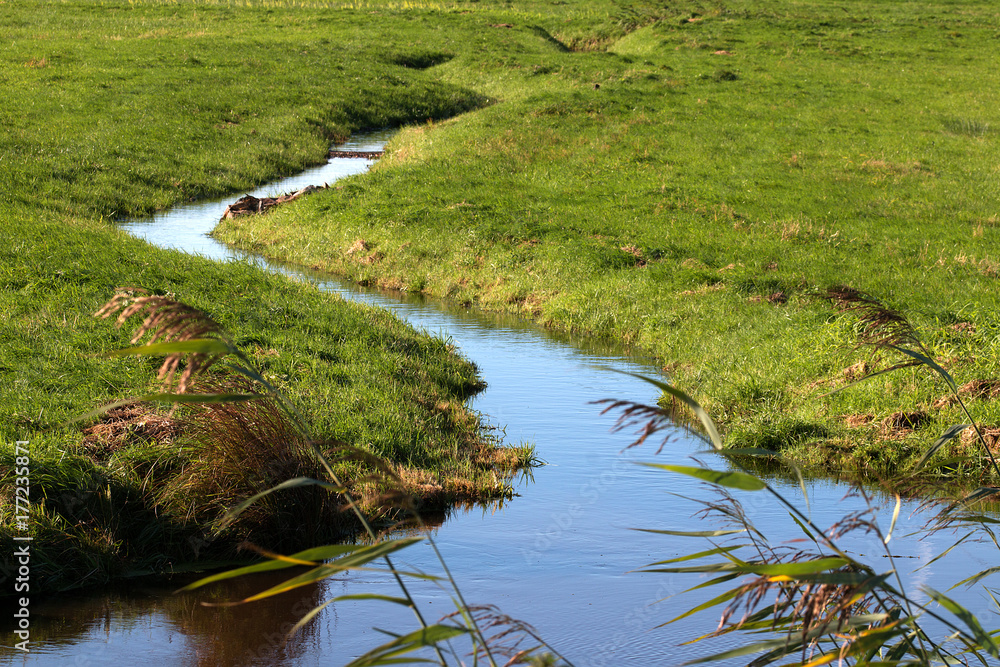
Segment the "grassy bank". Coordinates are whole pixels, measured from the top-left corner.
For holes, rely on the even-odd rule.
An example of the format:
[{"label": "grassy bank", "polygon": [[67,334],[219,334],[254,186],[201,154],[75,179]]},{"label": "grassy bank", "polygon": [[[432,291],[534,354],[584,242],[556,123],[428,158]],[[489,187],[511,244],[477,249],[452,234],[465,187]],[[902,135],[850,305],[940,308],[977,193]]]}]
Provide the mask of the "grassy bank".
[{"label": "grassy bank", "polygon": [[[833,284],[850,284],[909,314],[928,346],[954,375],[977,417],[990,427],[1000,423],[995,403],[998,249],[995,187],[998,152],[996,7],[989,3],[968,3],[746,2],[720,2],[555,4],[546,2],[419,4],[403,12],[391,3],[366,3],[384,27],[404,20],[420,26],[421,47],[449,55],[427,71],[438,81],[473,90],[496,103],[457,118],[406,129],[373,172],[267,216],[228,221],[216,231],[218,238],[271,256],[332,270],[361,282],[440,295],[645,348],[662,360],[678,386],[704,399],[733,444],[765,447],[828,470],[870,477],[897,476],[946,426],[964,419],[933,378],[916,370],[890,374],[827,397],[828,392],[895,361],[855,349],[854,321],[814,295]],[[975,477],[982,462],[974,460],[956,468]],[[970,449],[955,441],[950,455]]]},{"label": "grassy bank", "polygon": [[[180,505],[156,493],[188,466],[198,448],[161,415],[126,412],[99,425],[57,426],[102,402],[148,390],[156,364],[93,356],[128,343],[128,335],[90,317],[120,284],[172,294],[212,315],[302,409],[318,437],[343,439],[409,468],[413,483],[438,500],[496,493],[487,440],[460,402],[479,385],[472,366],[453,358],[443,343],[413,333],[384,317],[240,266],[223,266],[152,249],[115,231],[112,221],[193,198],[235,191],[322,161],[331,142],[359,129],[411,123],[373,172],[259,217],[222,225],[218,237],[272,256],[330,269],[369,284],[433,293],[642,347],[660,357],[679,386],[704,399],[733,444],[767,447],[818,466],[869,476],[891,476],[959,415],[941,387],[912,369],[825,397],[825,393],[890,362],[853,349],[855,321],[813,297],[814,291],[839,282],[869,291],[909,314],[930,348],[954,374],[983,424],[1000,424],[993,402],[997,332],[996,90],[996,10],[988,3],[906,3],[873,9],[861,2],[589,3],[262,2],[28,2],[0,4],[5,34],[0,72],[0,225],[10,241],[0,250],[3,437],[8,465],[16,438],[31,441],[36,524],[52,546],[35,574],[63,569],[53,587],[85,584],[131,569],[154,569],[196,558],[229,556],[231,544],[203,538],[204,505]],[[4,491],[4,542],[12,539],[10,493]],[[974,462],[951,464],[948,472],[979,472]]]},{"label": "grassy bank", "polygon": [[[398,63],[399,53],[378,46],[362,18],[302,9],[235,9],[223,5],[31,2],[0,4],[0,21],[5,27],[0,80],[0,226],[7,240],[0,250],[0,472],[0,543],[13,554],[15,440],[29,441],[33,547],[31,593],[92,585],[129,572],[170,570],[236,556],[235,546],[243,538],[279,550],[351,532],[350,522],[331,519],[310,526],[304,513],[329,510],[308,497],[274,502],[261,514],[218,535],[211,530],[226,507],[293,474],[311,472],[316,463],[301,452],[239,441],[236,458],[221,451],[199,413],[132,406],[68,427],[63,422],[107,402],[144,394],[154,388],[158,360],[129,357],[109,359],[100,354],[128,345],[135,323],[120,330],[92,315],[122,285],[174,296],[206,312],[228,331],[265,377],[291,398],[320,442],[343,442],[384,458],[429,509],[439,509],[449,502],[503,496],[510,454],[495,455],[494,442],[462,402],[483,385],[472,364],[457,357],[445,342],[415,331],[376,309],[350,304],[241,264],[224,265],[153,248],[116,230],[113,219],[148,212],[182,200],[241,189],[324,160],[331,141],[361,129],[450,116],[488,103],[482,95]],[[362,481],[372,470],[359,462],[343,460],[340,473]],[[12,562],[1,563],[0,591],[14,593]],[[386,490],[370,484],[368,498]]]}]

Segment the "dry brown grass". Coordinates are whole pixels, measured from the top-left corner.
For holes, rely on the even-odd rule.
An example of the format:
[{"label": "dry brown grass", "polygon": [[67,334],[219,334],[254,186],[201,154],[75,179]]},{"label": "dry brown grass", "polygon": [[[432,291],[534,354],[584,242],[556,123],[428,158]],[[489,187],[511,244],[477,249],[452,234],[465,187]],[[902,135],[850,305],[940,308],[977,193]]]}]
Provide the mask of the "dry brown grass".
[{"label": "dry brown grass", "polygon": [[644,257],[641,249],[631,244],[620,247],[620,250],[634,256],[637,260],[635,266],[638,267],[643,267],[647,263]]},{"label": "dry brown grass", "polygon": [[[982,435],[982,440],[991,452],[996,453],[1000,452],[1000,426],[981,426],[980,431]],[[979,439],[974,429],[969,428],[962,432],[960,439],[961,443],[968,448],[974,448],[978,446]]]},{"label": "dry brown grass", "polygon": [[137,402],[116,407],[104,413],[98,423],[83,430],[84,437],[81,444],[89,456],[99,460],[104,460],[114,453],[138,440],[154,441],[164,445],[170,445],[183,431],[182,425],[177,419],[157,413],[149,404]]},{"label": "dry brown grass", "polygon": [[371,247],[368,242],[363,239],[358,238],[347,250],[345,254],[351,255],[368,251]]},{"label": "dry brown grass", "polygon": [[785,305],[788,301],[788,296],[782,291],[777,291],[766,296],[762,295],[752,295],[748,300],[754,303],[760,303],[767,302],[773,305]]},{"label": "dry brown grass", "polygon": [[929,422],[931,418],[926,412],[920,411],[915,411],[909,412],[902,411],[895,412],[881,420],[880,425],[884,436],[900,436],[919,428]]},{"label": "dry brown grass", "polygon": [[957,395],[953,394],[945,395],[934,402],[932,407],[937,408],[942,408],[957,404],[960,396],[965,396],[971,399],[993,399],[1000,396],[1000,380],[994,379],[978,379],[967,382],[958,388]]},{"label": "dry brown grass", "polygon": [[857,428],[871,424],[874,420],[874,416],[870,414],[853,414],[849,415],[845,415],[843,418],[845,425],[849,428]]},{"label": "dry brown grass", "polygon": [[866,360],[862,360],[844,370],[843,374],[846,381],[853,382],[861,379],[872,372],[872,367]]},{"label": "dry brown grass", "polygon": [[[274,398],[262,397],[252,401],[202,404],[188,409],[181,419],[188,461],[179,472],[158,494],[158,502],[178,518],[218,529],[227,524],[225,513],[251,497],[291,479],[302,477],[325,480],[324,470],[310,444],[294,426]],[[260,499],[245,510],[225,529],[228,537],[275,549],[304,545],[318,532],[333,534],[347,532],[352,522],[341,515],[346,503],[341,495],[317,486],[307,486],[280,491]],[[247,379],[201,380],[196,389],[209,393],[249,393],[253,387]]]}]

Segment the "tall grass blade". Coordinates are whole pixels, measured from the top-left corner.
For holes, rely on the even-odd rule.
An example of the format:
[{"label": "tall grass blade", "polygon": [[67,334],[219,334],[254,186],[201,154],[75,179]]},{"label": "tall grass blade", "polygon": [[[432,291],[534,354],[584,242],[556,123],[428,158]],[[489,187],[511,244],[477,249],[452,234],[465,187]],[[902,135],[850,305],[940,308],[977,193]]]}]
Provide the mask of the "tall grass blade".
[{"label": "tall grass blade", "polygon": [[718,471],[697,467],[666,464],[658,464],[642,462],[638,465],[661,469],[686,475],[714,484],[725,487],[749,491],[761,490],[766,488],[766,484],[756,477],[747,473],[727,471]]},{"label": "tall grass blade", "polygon": [[637,571],[641,572],[652,573],[698,573],[721,572],[734,572],[737,574],[746,573],[747,571],[739,568],[737,564],[732,562],[719,562],[707,564],[682,567],[662,568],[644,568]]},{"label": "tall grass blade", "polygon": [[920,363],[916,361],[910,361],[897,364],[875,372],[870,373],[859,379],[845,384],[819,396],[821,398],[825,398],[836,394],[852,387],[856,386],[876,377],[893,372],[900,369],[915,366]]},{"label": "tall grass blade", "polygon": [[963,585],[970,586],[995,573],[1000,572],[1000,566],[995,566],[986,569],[959,582],[950,587],[948,591]]},{"label": "tall grass blade", "polygon": [[958,540],[944,551],[933,558],[925,564],[920,566],[917,570],[924,569],[945,556],[955,548],[967,539],[973,536],[973,533],[969,532]]},{"label": "tall grass blade", "polygon": [[961,508],[968,507],[980,501],[985,500],[995,495],[1000,494],[1000,488],[992,487],[979,487],[977,490],[950,504],[942,513],[946,515],[961,507]]},{"label": "tall grass blade", "polygon": [[[995,595],[996,591],[995,590],[984,587],[984,589],[991,599],[994,605],[995,609],[994,613],[1000,612],[1000,602]],[[997,634],[994,632],[990,634]]]},{"label": "tall grass blade", "polygon": [[307,613],[288,631],[287,636],[290,637],[295,634],[324,609],[335,602],[350,600],[371,600],[391,603],[409,607],[410,603],[407,599],[393,596],[389,596],[374,594],[351,594],[347,595],[337,596],[313,608]]},{"label": "tall grass blade", "polygon": [[733,580],[741,575],[741,573],[732,573],[716,577],[685,590],[684,592],[688,592],[704,588],[710,587]]},{"label": "tall grass blade", "polygon": [[220,523],[220,530],[231,524],[240,514],[258,500],[263,497],[277,491],[293,488],[307,486],[318,486],[327,489],[336,493],[344,493],[345,489],[338,485],[306,477],[299,477],[288,480],[266,490],[252,496],[228,512]]},{"label": "tall grass blade", "polygon": [[794,464],[790,465],[796,476],[806,505],[806,512],[807,516],[811,517],[811,509],[808,492],[806,486],[804,477],[800,468]]},{"label": "tall grass blade", "polygon": [[374,560],[409,546],[423,539],[419,537],[412,537],[395,540],[362,547],[336,560],[318,567],[257,594],[244,599],[243,603],[254,601],[273,596],[286,591],[322,580],[342,571],[357,569]]},{"label": "tall grass blade", "polygon": [[884,538],[884,544],[888,544],[891,539],[893,531],[897,522],[901,508],[901,498],[899,494],[895,494],[896,502],[890,526]]},{"label": "tall grass blade", "polygon": [[682,663],[684,665],[688,665],[722,661],[771,650],[778,648],[787,648],[793,650],[802,643],[800,642],[795,642],[785,639],[778,639],[774,640],[768,640],[751,644],[701,658]]},{"label": "tall grass blade", "polygon": [[894,345],[889,345],[888,347],[912,358],[935,371],[948,384],[952,391],[957,393],[958,387],[951,375],[931,358],[917,351]]},{"label": "tall grass blade", "polygon": [[939,592],[928,586],[924,586],[922,590],[942,606],[963,621],[970,630],[977,644],[995,658],[1000,659],[1000,649],[993,637],[984,630],[974,615],[961,605]]},{"label": "tall grass blade", "polygon": [[[742,572],[764,575],[786,576],[795,579],[808,575],[814,575],[818,573],[836,569],[847,565],[849,561],[840,557],[827,557],[811,560],[785,563],[736,565],[735,569]],[[830,573],[835,575],[846,574],[857,574],[855,573]]]},{"label": "tall grass blade", "polygon": [[815,543],[818,543],[814,535],[802,521],[791,512],[787,513],[799,527],[807,537]]},{"label": "tall grass blade", "polygon": [[244,575],[289,568],[298,565],[303,565],[315,566],[318,562],[342,556],[357,549],[357,545],[330,545],[308,549],[295,553],[283,560],[270,559],[263,562],[212,575],[194,582],[178,590],[187,591],[194,590],[208,584]]},{"label": "tall grass blade", "polygon": [[[336,597],[312,608],[296,622],[286,634],[286,639],[293,636],[327,607],[337,601],[342,599],[342,597]],[[404,599],[404,604],[408,605]]]},{"label": "tall grass blade", "polygon": [[744,533],[749,532],[745,529],[727,529],[700,531],[681,531],[658,529],[643,529],[632,529],[639,531],[675,536],[690,537],[716,537],[734,534]]},{"label": "tall grass blade", "polygon": [[692,560],[712,555],[723,553],[727,553],[741,548],[746,545],[736,545],[732,546],[722,547],[677,557],[672,559],[650,563],[645,567],[648,567]]},{"label": "tall grass blade", "polygon": [[422,648],[436,646],[452,638],[469,633],[467,629],[454,626],[437,624],[429,626],[397,638],[372,650],[347,664],[347,667],[368,667],[377,665],[398,664],[405,664],[417,662],[434,662],[426,659],[411,657],[403,659],[398,657]]},{"label": "tall grass blade", "polygon": [[925,453],[915,466],[915,470],[922,468],[931,457],[945,444],[959,435],[963,431],[972,424],[960,424],[949,427]]},{"label": "tall grass blade", "polygon": [[687,611],[671,620],[657,626],[657,628],[666,626],[696,613],[728,601],[740,594],[741,588],[737,588],[726,592],[718,596]]}]

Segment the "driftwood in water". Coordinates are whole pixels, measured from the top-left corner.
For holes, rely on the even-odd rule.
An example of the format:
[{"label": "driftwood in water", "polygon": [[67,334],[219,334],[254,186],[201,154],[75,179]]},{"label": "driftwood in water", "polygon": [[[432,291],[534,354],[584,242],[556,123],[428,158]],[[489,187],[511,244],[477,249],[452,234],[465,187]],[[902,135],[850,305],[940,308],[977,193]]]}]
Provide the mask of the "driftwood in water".
[{"label": "driftwood in water", "polygon": [[251,195],[246,195],[227,207],[222,219],[230,219],[241,215],[262,213],[273,207],[296,199],[305,194],[328,187],[329,186],[308,186],[298,191],[277,197],[270,197],[258,198]]},{"label": "driftwood in water", "polygon": [[356,158],[374,160],[379,158],[383,155],[384,151],[354,151],[332,150],[329,153],[329,157],[334,158]]},{"label": "driftwood in water", "polygon": [[[296,192],[274,197],[257,198],[251,195],[246,195],[227,207],[222,219],[230,219],[241,215],[262,213],[275,206],[295,199],[312,191],[329,187],[325,186],[308,186]],[[328,153],[330,158],[358,158],[372,160],[378,159],[383,155],[384,151],[350,151],[332,150]]]}]

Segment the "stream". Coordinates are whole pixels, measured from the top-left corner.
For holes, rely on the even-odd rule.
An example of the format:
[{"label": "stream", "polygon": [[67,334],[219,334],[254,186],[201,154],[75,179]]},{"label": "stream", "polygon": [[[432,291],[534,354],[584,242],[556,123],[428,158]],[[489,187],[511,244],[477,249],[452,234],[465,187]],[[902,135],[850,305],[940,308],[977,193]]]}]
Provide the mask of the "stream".
[{"label": "stream", "polygon": [[[657,457],[657,442],[626,451],[635,434],[609,432],[615,420],[592,401],[614,397],[653,404],[659,394],[654,387],[620,371],[657,375],[659,370],[643,358],[590,340],[555,333],[513,318],[493,316],[453,304],[412,295],[382,293],[295,268],[273,265],[222,246],[207,236],[236,194],[222,201],[187,204],[122,227],[154,244],[225,261],[251,261],[345,298],[388,309],[413,326],[449,339],[476,364],[489,387],[470,403],[511,442],[531,442],[547,465],[516,481],[517,496],[501,505],[452,510],[432,534],[469,604],[494,604],[505,614],[528,623],[578,667],[674,665],[737,645],[732,637],[683,646],[679,644],[716,628],[717,609],[661,628],[655,627],[723,591],[711,589],[679,594],[702,581],[698,576],[634,572],[646,564],[710,548],[706,542],[631,529],[707,530],[718,527],[695,515],[700,506],[688,498],[712,499],[707,489],[693,479],[634,464],[639,461],[688,465],[705,444],[678,429]],[[327,607],[286,645],[281,635],[307,610],[333,596],[360,593],[399,594],[391,580],[376,573],[356,572],[254,604],[224,608],[200,607],[201,592],[174,595],[178,582],[143,581],[109,591],[33,603],[31,654],[0,650],[0,664],[209,666],[266,665],[341,665],[387,639],[373,627],[405,632],[417,629],[411,611],[399,606],[375,601],[343,601]],[[912,592],[924,583],[940,590],[995,563],[993,546],[964,544],[940,561],[914,572],[956,541],[948,532],[918,540],[910,535],[927,521],[912,502],[904,502],[891,545]],[[822,480],[806,482],[812,520],[823,529],[865,503],[844,485]],[[336,157],[326,165],[257,190],[255,196],[275,195],[365,172],[371,161]],[[803,537],[784,509],[768,494],[741,493],[747,513],[775,542]],[[414,582],[413,594],[429,621],[454,611],[449,594],[430,581]],[[433,553],[425,541],[396,555],[401,569],[441,573]],[[989,627],[995,625],[988,596],[978,588],[951,592]],[[261,590],[278,579],[259,577],[234,581],[225,593],[233,599]],[[848,550],[883,561],[880,540],[870,536],[844,540]],[[378,150],[389,135],[372,134],[338,147],[354,151]],[[771,483],[800,506],[807,506],[798,483],[773,479]],[[884,531],[891,520],[893,500],[882,498],[879,519]],[[707,454],[700,459],[718,469],[726,465]]]}]

